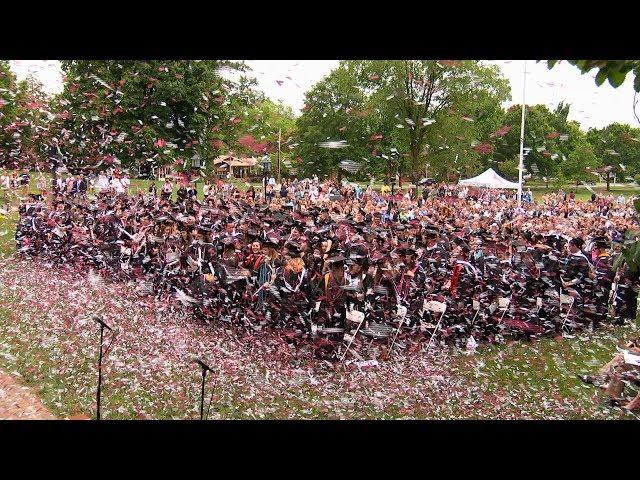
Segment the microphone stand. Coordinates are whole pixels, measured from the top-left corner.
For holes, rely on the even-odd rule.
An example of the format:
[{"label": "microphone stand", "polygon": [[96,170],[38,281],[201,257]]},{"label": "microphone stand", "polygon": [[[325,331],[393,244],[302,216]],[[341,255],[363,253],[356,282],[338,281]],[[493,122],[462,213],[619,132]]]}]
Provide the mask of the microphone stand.
[{"label": "microphone stand", "polygon": [[98,370],[98,382],[96,398],[96,420],[100,420],[101,418],[100,412],[101,396],[102,370],[103,346],[104,329],[107,328],[108,330],[113,332],[112,328],[110,327],[102,320],[96,315],[92,316],[92,318],[95,321],[100,324],[100,345],[99,349]]},{"label": "microphone stand", "polygon": [[202,374],[201,388],[200,411],[200,420],[204,420],[204,401],[205,387],[206,375],[207,371],[214,372],[211,368],[200,359],[196,359],[194,362],[201,366]]}]

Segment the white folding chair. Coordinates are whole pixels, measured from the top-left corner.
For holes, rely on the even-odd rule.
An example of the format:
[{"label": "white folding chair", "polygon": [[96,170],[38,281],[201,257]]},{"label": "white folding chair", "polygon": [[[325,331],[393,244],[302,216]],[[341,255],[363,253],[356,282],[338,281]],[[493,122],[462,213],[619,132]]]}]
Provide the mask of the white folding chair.
[{"label": "white folding chair", "polygon": [[430,339],[425,353],[429,354],[428,353],[431,345],[440,327],[447,305],[445,302],[429,301],[425,300],[423,305],[423,309],[434,313],[440,313],[440,317],[432,334]]},{"label": "white folding chair", "polygon": [[[361,326],[365,318],[365,314],[355,309],[347,310],[346,317],[347,322],[353,322],[358,323],[356,330],[351,337],[349,342],[345,350],[345,351],[339,361],[343,361],[350,347],[354,341]],[[345,338],[347,335],[345,333]]]},{"label": "white folding chair", "polygon": [[400,330],[404,322],[407,312],[407,307],[406,307],[399,304],[397,306],[397,310],[396,315],[399,319],[399,324],[395,335],[389,350],[389,353],[391,353],[396,340]]}]

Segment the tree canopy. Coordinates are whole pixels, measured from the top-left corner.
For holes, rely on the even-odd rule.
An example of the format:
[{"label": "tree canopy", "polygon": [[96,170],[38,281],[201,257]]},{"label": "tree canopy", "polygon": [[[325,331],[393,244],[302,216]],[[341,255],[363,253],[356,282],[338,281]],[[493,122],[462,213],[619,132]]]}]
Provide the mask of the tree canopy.
[{"label": "tree canopy", "polygon": [[[475,157],[472,147],[476,137],[481,136],[495,124],[494,114],[500,107],[500,103],[509,98],[508,84],[495,66],[486,66],[476,61],[401,60],[397,61],[344,61],[307,94],[305,111],[298,120],[298,129],[302,146],[300,153],[306,169],[314,169],[324,173],[335,170],[343,159],[362,164],[361,172],[390,175],[395,171],[415,177],[422,176],[428,162],[441,169],[457,156],[469,161]],[[328,150],[321,147],[327,140],[341,141],[348,145],[342,149]]]},{"label": "tree canopy", "polygon": [[[274,163],[279,144],[282,173],[300,176],[335,175],[364,180],[371,175],[389,181],[398,173],[415,181],[424,175],[442,180],[474,175],[491,166],[512,180],[517,177],[521,106],[503,107],[510,98],[509,84],[496,66],[470,60],[344,60],[305,94],[305,107],[297,118],[292,109],[265,97],[243,62],[179,60],[115,61],[67,60],[61,62],[65,74],[63,92],[52,98],[45,94],[40,83],[31,77],[18,82],[7,61],[0,61],[0,150],[3,166],[46,168],[44,150],[53,137],[59,139],[69,167],[101,169],[116,166],[135,174],[149,167],[170,164],[179,169],[191,169],[191,159],[198,155],[210,169],[212,159],[221,154],[248,156],[270,154]],[[640,173],[640,129],[617,123],[584,132],[577,122],[569,120],[571,105],[561,102],[553,109],[540,105],[527,105],[525,136],[525,177],[551,182],[561,177],[578,182],[594,182],[600,177],[630,181]],[[635,72],[635,61],[570,61],[583,70],[600,68],[598,80],[619,84],[621,73]]]},{"label": "tree canopy", "polygon": [[189,167],[192,156],[210,157],[218,150],[222,151],[236,135],[243,118],[240,112],[254,101],[249,82],[245,76],[238,81],[232,81],[220,74],[223,69],[242,71],[246,68],[241,63],[217,61],[163,61],[159,60],[137,61],[103,61],[73,60],[61,62],[65,75],[64,91],[54,100],[56,118],[56,132],[63,144],[70,164],[76,167],[99,167],[103,165],[119,165],[125,168],[138,167],[146,162],[155,165],[172,163],[179,167]]}]

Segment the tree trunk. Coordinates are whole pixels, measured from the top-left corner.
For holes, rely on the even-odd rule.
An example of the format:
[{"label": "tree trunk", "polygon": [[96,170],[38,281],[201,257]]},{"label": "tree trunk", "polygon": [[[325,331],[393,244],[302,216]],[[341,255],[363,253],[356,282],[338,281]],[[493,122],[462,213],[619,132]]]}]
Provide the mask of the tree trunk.
[{"label": "tree trunk", "polygon": [[607,174],[606,181],[606,191],[610,191],[610,181],[611,179],[609,171]]}]

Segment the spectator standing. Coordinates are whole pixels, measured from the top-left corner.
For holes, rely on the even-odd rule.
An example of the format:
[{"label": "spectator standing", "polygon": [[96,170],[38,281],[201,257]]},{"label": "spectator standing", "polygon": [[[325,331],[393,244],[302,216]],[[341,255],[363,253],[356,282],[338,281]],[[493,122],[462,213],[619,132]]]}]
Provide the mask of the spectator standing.
[{"label": "spectator standing", "polygon": [[173,192],[173,187],[169,179],[166,179],[166,180],[162,188],[161,198],[165,199],[169,199],[171,196]]}]

